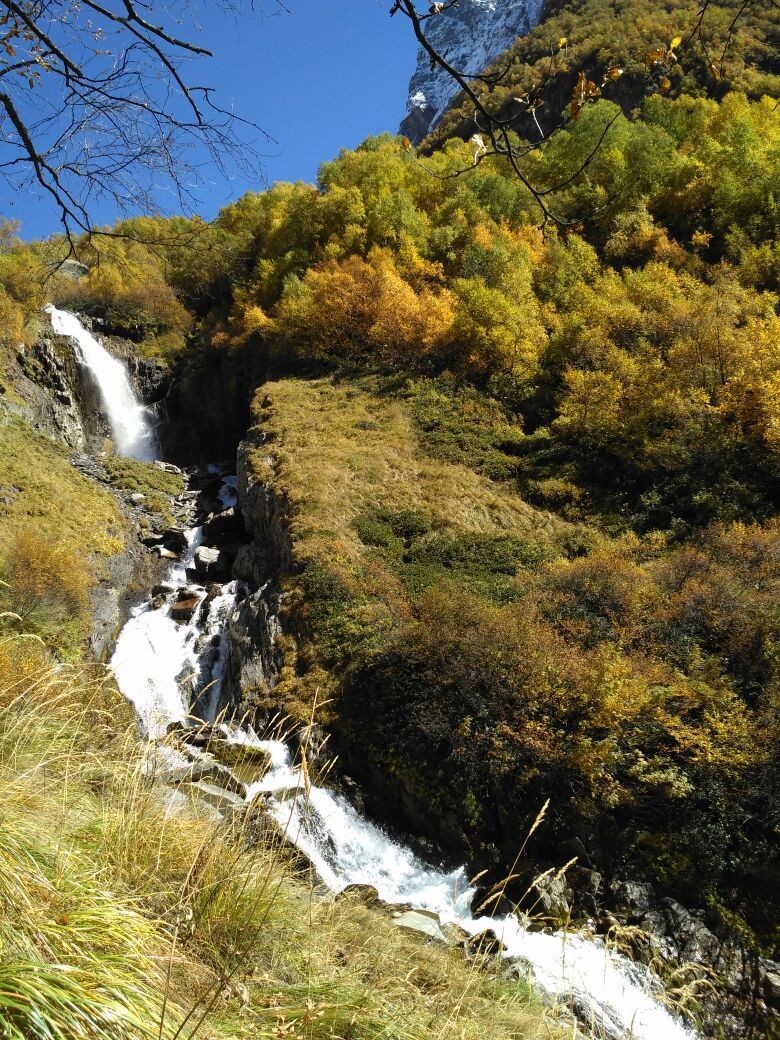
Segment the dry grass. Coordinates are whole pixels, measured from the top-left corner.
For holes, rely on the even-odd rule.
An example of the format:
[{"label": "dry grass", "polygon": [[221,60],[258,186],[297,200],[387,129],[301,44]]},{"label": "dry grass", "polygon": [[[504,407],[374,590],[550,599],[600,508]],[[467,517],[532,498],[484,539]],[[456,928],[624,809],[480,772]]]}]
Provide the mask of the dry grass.
[{"label": "dry grass", "polygon": [[293,873],[277,837],[254,842],[244,816],[218,824],[195,802],[180,796],[171,804],[169,789],[149,786],[142,776],[144,752],[131,733],[129,711],[105,678],[51,664],[38,639],[15,635],[0,638],[0,1031],[14,1040],[121,1040],[146,1038],[353,1038],[533,1040],[563,1035],[562,1027],[533,1001],[523,983],[501,984],[453,951],[425,946],[355,900],[314,900],[307,878]]},{"label": "dry grass", "polygon": [[[566,525],[553,514],[532,508],[508,487],[477,473],[463,465],[433,461],[421,452],[406,403],[377,396],[366,390],[325,379],[309,381],[290,379],[265,385],[258,393],[255,413],[271,437],[278,486],[285,491],[294,510],[293,535],[309,539],[313,533],[354,541],[352,521],[369,506],[419,510],[427,514],[437,528],[461,532],[530,534],[564,529]],[[269,396],[271,407],[263,409],[258,402]]]},{"label": "dry grass", "polygon": [[121,550],[125,534],[125,524],[113,495],[86,478],[69,464],[65,449],[32,429],[20,419],[6,414],[0,408],[0,554],[20,527],[33,527],[42,538],[64,544],[72,554],[94,560],[96,573],[100,567],[99,557],[112,555]]}]

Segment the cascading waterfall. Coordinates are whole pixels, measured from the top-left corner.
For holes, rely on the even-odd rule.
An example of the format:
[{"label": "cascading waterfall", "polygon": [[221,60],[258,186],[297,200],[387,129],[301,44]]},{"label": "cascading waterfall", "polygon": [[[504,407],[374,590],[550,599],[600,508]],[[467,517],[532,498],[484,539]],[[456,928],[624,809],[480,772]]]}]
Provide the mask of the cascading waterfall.
[{"label": "cascading waterfall", "polygon": [[[222,734],[235,744],[249,744],[269,752],[270,769],[247,789],[247,803],[262,795],[269,811],[290,838],[309,858],[322,880],[335,892],[352,883],[372,884],[387,903],[405,904],[437,914],[443,923],[454,922],[472,936],[491,928],[504,944],[504,957],[520,958],[532,970],[536,985],[558,1003],[572,1007],[596,1025],[597,1035],[623,1040],[697,1040],[694,1031],[673,1017],[663,1005],[661,985],[647,970],[604,946],[600,938],[567,933],[545,934],[528,930],[517,917],[473,917],[470,910],[473,893],[464,868],[449,872],[430,866],[360,815],[346,799],[332,791],[311,784],[295,764],[286,745],[278,740],[260,740],[250,728],[221,724]],[[139,608],[120,633],[111,665],[123,694],[134,704],[142,730],[153,741],[164,737],[169,724],[187,720],[190,705],[203,689],[209,691],[207,710],[200,701],[197,714],[214,722],[225,655],[227,627],[237,599],[237,583],[229,582],[207,600],[206,588],[188,584],[188,572],[203,531],[197,526],[187,531],[187,547],[180,560],[171,566],[166,581],[169,591],[166,605],[156,608],[150,603]],[[188,595],[198,596],[198,606],[190,620],[179,624],[171,615],[171,600],[185,586]],[[219,493],[224,507],[235,504],[235,478],[227,477]]]},{"label": "cascading waterfall", "polygon": [[71,339],[74,345],[78,360],[92,375],[98,387],[102,403],[111,428],[115,448],[118,454],[143,461],[151,461],[157,457],[157,442],[146,409],[137,399],[130,384],[125,366],[108,352],[98,339],[87,330],[76,315],[50,305],[46,307],[54,331]]}]

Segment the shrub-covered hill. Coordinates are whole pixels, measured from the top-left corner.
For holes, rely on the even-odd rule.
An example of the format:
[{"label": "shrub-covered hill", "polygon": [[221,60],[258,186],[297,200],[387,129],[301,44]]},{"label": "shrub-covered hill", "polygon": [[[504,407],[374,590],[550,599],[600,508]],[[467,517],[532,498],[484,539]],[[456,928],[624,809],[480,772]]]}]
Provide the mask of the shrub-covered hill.
[{"label": "shrub-covered hill", "polygon": [[[623,75],[604,86],[604,95],[619,104],[627,116],[649,95],[662,90],[670,96],[708,96],[721,99],[732,90],[744,91],[749,97],[777,96],[780,85],[780,12],[772,2],[744,4],[739,0],[721,0],[708,4],[700,22],[702,4],[695,0],[586,0],[548,0],[541,23],[496,60],[487,72],[496,76],[495,86],[483,95],[489,110],[500,117],[513,119],[517,132],[534,140],[538,132],[515,99],[535,91],[541,103],[534,113],[541,128],[549,130],[565,118],[579,72],[600,86],[608,69],[620,68]],[[460,94],[423,144],[426,151],[440,146],[454,135],[468,139],[477,129],[472,105]],[[680,40],[674,60],[664,62],[662,71],[652,65],[654,52],[666,50],[674,39]]]},{"label": "shrub-covered hill", "polygon": [[[89,275],[53,286],[60,302],[126,322],[135,312],[138,349],[172,358],[180,410],[209,447],[246,429],[251,392],[271,374],[278,421],[286,429],[290,483],[306,501],[321,566],[301,571],[304,675],[289,674],[279,696],[306,705],[317,668],[339,699],[329,708],[334,725],[356,734],[364,709],[377,721],[364,757],[451,817],[449,832],[472,846],[503,837],[540,804],[520,806],[520,794],[555,797],[559,837],[578,828],[582,843],[619,849],[624,862],[713,905],[743,912],[771,947],[776,917],[763,902],[777,878],[776,756],[778,682],[776,589],[780,368],[780,209],[780,110],[757,79],[716,99],[681,81],[679,96],[647,96],[633,118],[602,98],[530,159],[539,185],[566,181],[618,115],[594,162],[555,196],[558,213],[579,224],[542,228],[534,201],[508,167],[491,158],[472,169],[473,146],[454,138],[420,157],[389,136],[374,138],[321,167],[318,185],[282,184],[236,201],[214,220],[142,218],[120,226],[146,243],[113,238],[97,265],[90,245],[81,246]],[[1,302],[21,330],[31,307],[29,265],[57,243],[27,249],[7,239],[0,261]],[[677,10],[658,5],[630,31],[670,40],[681,33]],[[305,436],[328,458],[317,414],[332,415],[334,470],[321,476],[331,498],[313,495],[320,473]],[[408,502],[386,492],[379,478],[401,444]],[[376,472],[362,485],[351,469],[353,446],[375,456]],[[391,418],[349,417],[363,400],[376,400]],[[289,377],[339,378],[338,388],[297,381]]]},{"label": "shrub-covered hill", "polygon": [[778,524],[716,523],[682,544],[659,532],[610,538],[529,507],[502,476],[517,460],[518,436],[489,400],[444,381],[396,383],[287,379],[265,385],[256,395],[257,449],[248,453],[254,479],[270,484],[290,519],[294,570],[285,577],[283,669],[274,689],[243,691],[259,709],[282,707],[304,722],[316,702],[324,705],[317,717],[335,732],[344,767],[361,779],[375,809],[458,854],[495,866],[511,863],[543,800],[551,798],[551,821],[536,839],[536,853],[562,862],[576,837],[599,868],[615,874],[642,871],[668,888],[707,899],[715,909],[738,908],[760,926],[773,888],[756,882],[776,870],[773,825],[777,725],[772,648],[780,637],[775,606],[780,585]]}]

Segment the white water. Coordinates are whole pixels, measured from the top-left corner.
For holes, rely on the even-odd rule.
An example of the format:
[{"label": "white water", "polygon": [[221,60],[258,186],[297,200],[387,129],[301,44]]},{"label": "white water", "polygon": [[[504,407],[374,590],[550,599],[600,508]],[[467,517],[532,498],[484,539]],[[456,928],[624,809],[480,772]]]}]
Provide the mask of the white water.
[{"label": "white water", "polygon": [[148,419],[147,410],[137,401],[130,384],[125,366],[110,354],[105,348],[83,325],[76,315],[48,304],[47,309],[54,332],[68,337],[73,341],[78,359],[91,373],[97,384],[104,409],[110,425],[116,452],[120,455],[144,461],[150,461],[156,458],[157,452],[156,440]]},{"label": "white water", "polygon": [[[282,741],[260,741],[250,728],[222,727],[232,742],[253,744],[270,752],[271,768],[263,778],[249,787],[247,802],[263,794],[270,812],[309,859],[324,882],[335,892],[354,882],[374,885],[382,899],[437,913],[443,922],[455,922],[473,936],[489,927],[503,940],[506,956],[524,958],[532,967],[536,984],[556,1002],[573,1007],[593,1020],[597,1034],[627,1040],[696,1040],[696,1034],[669,1014],[660,1002],[661,986],[646,970],[605,947],[599,939],[561,932],[551,935],[528,931],[517,917],[471,917],[470,906],[473,894],[463,867],[449,873],[430,866],[364,818],[343,798],[327,789],[308,784]],[[198,625],[198,610],[190,623],[178,624],[170,618],[170,608],[141,607],[122,630],[111,664],[122,692],[134,705],[143,729],[152,740],[162,738],[169,723],[186,719],[190,696],[179,679],[185,670],[201,670],[200,681],[211,682],[210,714],[213,721],[225,655],[227,623],[236,603],[236,585],[231,583],[211,602],[206,625]],[[186,583],[186,569],[202,536],[200,527],[188,532],[189,547],[181,562],[172,566],[166,583],[177,589]],[[205,677],[196,642],[204,631],[220,640],[215,658],[212,648]],[[235,478],[226,478],[219,495],[226,508],[235,502]]]}]

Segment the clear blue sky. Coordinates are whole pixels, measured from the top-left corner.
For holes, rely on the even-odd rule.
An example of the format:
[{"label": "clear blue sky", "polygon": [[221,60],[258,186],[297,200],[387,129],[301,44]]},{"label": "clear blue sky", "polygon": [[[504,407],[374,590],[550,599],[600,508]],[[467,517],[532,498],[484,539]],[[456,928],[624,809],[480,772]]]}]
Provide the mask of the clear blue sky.
[{"label": "clear blue sky", "polygon": [[[395,133],[404,114],[408,81],[414,66],[416,50],[408,20],[389,16],[390,0],[284,0],[289,12],[266,18],[259,10],[238,20],[226,17],[217,4],[206,2],[202,4],[201,31],[189,37],[213,50],[215,56],[199,66],[197,82],[214,86],[224,107],[234,103],[237,111],[260,125],[277,139],[278,145],[261,143],[269,183],[278,180],[314,180],[319,164],[335,156],[340,148],[355,146],[368,135],[388,130]],[[37,192],[11,198],[4,190],[0,194],[0,214],[20,220],[24,239],[42,237],[57,230],[57,215]],[[210,218],[225,202],[261,185],[236,179],[229,183],[215,174],[200,192],[199,212]],[[111,222],[117,214],[102,209],[96,216],[102,222]],[[273,0],[259,0],[266,11],[274,10]]]}]

